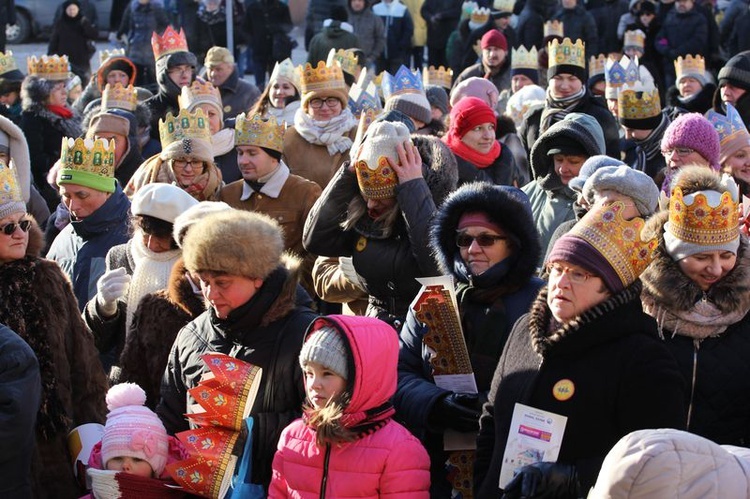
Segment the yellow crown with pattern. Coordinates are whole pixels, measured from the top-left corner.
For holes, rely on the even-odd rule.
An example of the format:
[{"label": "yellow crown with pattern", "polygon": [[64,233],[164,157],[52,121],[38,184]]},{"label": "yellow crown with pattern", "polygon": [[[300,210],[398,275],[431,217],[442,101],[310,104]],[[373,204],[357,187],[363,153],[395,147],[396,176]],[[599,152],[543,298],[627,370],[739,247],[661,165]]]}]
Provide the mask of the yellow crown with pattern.
[{"label": "yellow crown with pattern", "polygon": [[[721,246],[736,240],[739,235],[739,202],[734,200],[731,192],[725,191],[718,196],[711,199],[702,191],[684,196],[682,188],[678,186],[673,189],[669,204],[669,224],[667,228],[670,234],[684,242],[701,246]],[[718,195],[715,190],[708,193]]]},{"label": "yellow crown with pattern", "polygon": [[189,50],[185,34],[182,27],[178,33],[170,24],[160,37],[156,32],[152,32],[151,44],[155,59],[157,60],[164,56],[179,52],[188,52]]},{"label": "yellow crown with pattern", "polygon": [[355,49],[338,49],[340,50],[331,49],[328,55],[326,63],[327,66],[334,66],[334,61],[338,61],[343,71],[353,76],[358,75],[359,64]]},{"label": "yellow crown with pattern", "polygon": [[117,83],[113,86],[107,83],[102,94],[101,109],[123,109],[131,112],[135,111],[138,102],[137,95],[137,89],[131,85],[124,86],[120,83]]},{"label": "yellow crown with pattern", "polygon": [[269,83],[275,81],[279,78],[283,78],[287,80],[296,88],[298,92],[301,90],[300,77],[300,72],[294,65],[291,60],[288,58],[281,62],[276,62],[270,77]]},{"label": "yellow crown with pattern", "polygon": [[607,63],[607,56],[604,54],[600,54],[597,56],[591,56],[589,60],[589,80],[599,75],[604,75],[606,63]]},{"label": "yellow crown with pattern", "polygon": [[18,181],[15,168],[10,168],[4,161],[0,160],[0,219],[12,213],[12,212],[25,210],[25,203],[19,180]]},{"label": "yellow crown with pattern", "polygon": [[658,89],[651,85],[643,85],[639,80],[632,84],[627,84],[621,88],[618,97],[618,115],[620,119],[638,120],[655,117],[661,114],[661,106]]},{"label": "yellow crown with pattern", "polygon": [[538,70],[539,66],[538,57],[538,51],[533,45],[529,51],[523,46],[519,46],[517,49],[513,48],[511,52],[511,69],[521,69],[519,68]]},{"label": "yellow crown with pattern", "polygon": [[281,152],[283,151],[283,142],[286,126],[273,118],[267,119],[262,118],[260,114],[256,114],[249,119],[245,113],[242,113],[236,117],[235,128],[235,146],[254,146],[266,148]]},{"label": "yellow crown with pattern", "polygon": [[645,40],[646,36],[644,32],[639,29],[631,30],[625,31],[624,36],[624,43],[623,45],[624,49],[633,48],[639,49],[643,52],[645,45]]},{"label": "yellow crown with pattern", "polygon": [[674,62],[676,77],[676,81],[679,81],[683,76],[690,75],[698,75],[703,76],[705,73],[705,61],[702,55],[691,56],[693,55],[688,55],[684,57],[679,56]]},{"label": "yellow crown with pattern", "polygon": [[558,20],[552,20],[544,23],[543,30],[543,34],[544,38],[555,36],[555,37],[564,38],[563,22]]},{"label": "yellow crown with pattern", "polygon": [[568,233],[587,242],[603,256],[617,274],[620,280],[625,287],[633,283],[648,266],[652,260],[658,244],[657,237],[643,241],[642,233],[645,222],[642,218],[638,217],[626,221],[621,214],[626,205],[620,201],[612,204],[593,208]]},{"label": "yellow crown with pattern", "polygon": [[6,53],[0,52],[0,75],[1,75],[14,70],[18,70],[17,62],[16,61],[11,50],[8,50]]},{"label": "yellow crown with pattern", "polygon": [[491,12],[488,8],[481,7],[472,11],[470,18],[470,22],[476,26],[480,26],[485,24],[489,21]]},{"label": "yellow crown with pattern", "polygon": [[197,105],[205,103],[212,104],[220,110],[223,109],[220,91],[210,81],[201,81],[196,79],[190,85],[182,86],[181,93],[178,97],[179,107],[183,109],[194,110]]},{"label": "yellow crown with pattern", "polygon": [[100,65],[110,58],[119,57],[124,57],[126,56],[124,48],[116,48],[111,50],[104,50],[100,51],[99,55],[99,59]]},{"label": "yellow crown with pattern", "polygon": [[343,72],[339,63],[334,61],[333,65],[326,65],[323,61],[319,61],[316,67],[310,66],[312,65],[306,62],[304,68],[300,68],[301,91],[303,94],[316,91],[335,89],[342,89],[346,92],[348,90],[344,81]]},{"label": "yellow crown with pattern", "polygon": [[[393,155],[393,147],[383,149],[379,144],[395,141],[395,131],[391,134],[377,133],[370,138],[370,147],[360,149],[360,145],[365,141],[369,127],[375,120],[377,113],[373,110],[368,109],[362,113],[352,150],[360,150],[360,156],[353,160],[354,168],[360,190],[365,197],[371,199],[389,199],[395,197],[395,190],[398,183],[397,174],[389,164],[387,158]],[[393,130],[399,125],[387,122],[379,122],[381,127]],[[403,137],[408,140],[408,130]],[[396,157],[391,158],[397,162]]]},{"label": "yellow crown with pattern", "polygon": [[582,68],[586,68],[585,47],[583,40],[577,39],[574,44],[570,38],[565,37],[561,43],[556,39],[552,40],[548,45],[549,67],[560,65],[568,65],[577,66]]},{"label": "yellow crown with pattern", "polygon": [[208,120],[202,109],[197,109],[193,112],[190,112],[185,109],[181,109],[178,115],[174,116],[170,111],[164,119],[159,119],[159,132],[162,149],[165,149],[168,145],[181,140],[203,140],[211,144],[211,134],[209,129]]},{"label": "yellow crown with pattern", "polygon": [[74,139],[66,136],[62,141],[61,154],[61,170],[71,170],[93,174],[102,177],[114,178],[115,162],[115,145],[114,140],[107,141],[103,139],[79,138]]},{"label": "yellow crown with pattern", "polygon": [[503,13],[512,13],[514,8],[515,0],[494,0],[493,5],[493,10]]},{"label": "yellow crown with pattern", "polygon": [[67,55],[60,56],[56,55],[49,56],[43,54],[41,57],[31,56],[27,58],[27,64],[30,75],[34,75],[49,80],[66,80],[70,77],[69,62]]},{"label": "yellow crown with pattern", "polygon": [[437,69],[433,66],[429,66],[429,68],[423,68],[423,82],[425,87],[428,85],[433,85],[440,86],[446,89],[450,90],[452,87],[453,70],[449,68],[447,69],[441,65]]}]

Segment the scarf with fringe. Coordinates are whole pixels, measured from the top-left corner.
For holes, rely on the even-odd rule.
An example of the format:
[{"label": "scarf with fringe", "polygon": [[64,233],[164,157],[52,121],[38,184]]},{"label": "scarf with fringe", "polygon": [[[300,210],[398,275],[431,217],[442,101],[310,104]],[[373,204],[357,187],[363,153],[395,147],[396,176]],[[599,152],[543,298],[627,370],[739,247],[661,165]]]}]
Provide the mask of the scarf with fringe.
[{"label": "scarf with fringe", "polygon": [[352,146],[352,141],[348,135],[349,131],[358,124],[356,120],[348,107],[342,110],[341,114],[326,121],[315,120],[300,108],[295,115],[294,124],[295,128],[302,138],[312,144],[326,146],[330,156],[348,151]]}]

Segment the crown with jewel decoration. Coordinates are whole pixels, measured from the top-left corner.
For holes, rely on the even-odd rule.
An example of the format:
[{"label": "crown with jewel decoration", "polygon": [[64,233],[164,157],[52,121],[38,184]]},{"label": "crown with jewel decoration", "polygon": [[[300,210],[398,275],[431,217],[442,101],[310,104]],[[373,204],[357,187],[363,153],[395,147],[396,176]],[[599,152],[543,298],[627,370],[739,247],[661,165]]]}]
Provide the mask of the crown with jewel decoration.
[{"label": "crown with jewel decoration", "polygon": [[519,46],[517,49],[513,48],[511,52],[511,69],[521,69],[519,68],[538,70],[539,66],[538,57],[538,51],[533,45],[529,51],[523,46]]},{"label": "crown with jewel decoration", "polygon": [[11,50],[8,50],[6,53],[0,52],[0,75],[7,73],[14,70],[18,70],[17,62],[16,61]]},{"label": "crown with jewel decoration", "polygon": [[604,72],[606,84],[605,91],[605,97],[608,99],[617,99],[620,89],[626,84],[633,84],[639,79],[639,72],[637,63],[637,59],[631,59],[627,56],[623,56],[619,61],[615,58],[611,57],[607,59]]},{"label": "crown with jewel decoration", "polygon": [[0,160],[0,218],[4,217],[17,212],[22,212],[26,210],[26,206],[20,184],[16,174],[16,170],[8,166],[4,161]]},{"label": "crown with jewel decoration", "polygon": [[[370,126],[375,116],[368,113],[362,116],[355,141],[359,150],[359,155],[353,162],[356,175],[361,193],[368,199],[388,199],[396,197],[395,190],[398,183],[398,176],[388,162],[388,157],[395,163],[399,163],[395,148],[396,143],[409,140],[409,132],[404,124],[379,121]],[[366,133],[368,133],[366,147],[359,148],[365,138]]]},{"label": "crown with jewel decoration", "polygon": [[562,39],[564,36],[563,26],[563,22],[558,20],[552,20],[544,23],[543,30],[543,35],[545,40],[549,37],[558,37]]},{"label": "crown with jewel decoration", "polygon": [[285,125],[279,123],[274,119],[264,119],[258,113],[250,118],[244,113],[242,113],[236,117],[235,128],[235,146],[256,146],[271,149],[280,152],[283,150],[283,140],[285,132]]},{"label": "crown with jewel decoration", "polygon": [[726,115],[721,114],[713,110],[709,110],[705,116],[714,127],[719,136],[721,146],[720,161],[722,163],[741,148],[746,146],[750,146],[750,135],[740,115],[734,106],[728,103],[726,105]]},{"label": "crown with jewel decoration", "polygon": [[589,60],[589,79],[593,79],[597,76],[604,76],[607,59],[607,56],[604,54],[600,54],[597,56],[591,56]]},{"label": "crown with jewel decoration", "polygon": [[195,110],[195,106],[206,103],[211,104],[221,110],[223,109],[220,91],[210,81],[201,81],[197,79],[190,84],[181,88],[181,93],[178,97],[178,101],[180,108],[190,110]]},{"label": "crown with jewel decoration", "polygon": [[476,26],[481,26],[485,24],[489,21],[491,13],[488,8],[481,7],[473,10],[470,17],[470,23]]},{"label": "crown with jewel decoration", "polygon": [[586,68],[585,49],[584,41],[577,39],[574,44],[571,39],[566,37],[561,43],[556,39],[552,40],[548,45],[549,66],[568,65],[576,66],[582,68]]},{"label": "crown with jewel decoration", "polygon": [[34,56],[27,57],[27,64],[30,75],[34,75],[49,80],[67,80],[70,76],[69,63],[67,55],[60,56],[56,55],[49,56],[43,55],[38,58]]},{"label": "crown with jewel decoration", "polygon": [[397,95],[418,93],[425,94],[422,79],[418,73],[413,72],[405,66],[401,65],[394,76],[387,72],[383,72],[381,87],[386,101],[391,97]]},{"label": "crown with jewel decoration", "polygon": [[636,82],[622,86],[617,97],[618,101],[618,115],[620,120],[625,122],[626,127],[628,120],[642,120],[661,116],[661,106],[658,89],[650,84],[644,84],[637,80]]},{"label": "crown with jewel decoration", "polygon": [[125,48],[116,48],[111,50],[104,50],[100,51],[99,55],[99,59],[100,65],[110,58],[119,57],[126,57]]},{"label": "crown with jewel decoration", "polygon": [[369,78],[367,74],[367,69],[363,68],[358,81],[353,84],[349,92],[348,105],[355,117],[360,118],[363,112],[369,109],[373,110],[377,115],[382,109],[382,103],[376,86]]},{"label": "crown with jewel decoration", "polygon": [[122,109],[132,112],[136,109],[138,101],[136,88],[132,85],[124,86],[120,82],[114,85],[106,84],[102,94],[101,109]]},{"label": "crown with jewel decoration", "polygon": [[354,49],[331,49],[328,55],[326,62],[326,66],[334,66],[334,61],[338,61],[343,71],[353,76],[358,75],[359,63],[356,53]]},{"label": "crown with jewel decoration", "polygon": [[61,166],[57,175],[57,183],[62,184],[66,183],[82,185],[104,192],[114,192],[116,183],[114,179],[115,161],[115,140],[108,141],[103,139],[77,138],[63,137],[62,142],[60,162]]},{"label": "crown with jewel decoration", "polygon": [[300,67],[300,72],[301,90],[303,94],[317,91],[342,89],[348,92],[344,79],[342,69],[338,61],[329,66],[322,61],[319,61],[316,67],[311,66],[310,63],[306,63],[304,68]]},{"label": "crown with jewel decoration", "polygon": [[701,191],[690,194],[684,195],[681,186],[673,188],[669,203],[669,222],[666,228],[670,235],[686,243],[706,247],[727,245],[739,237],[739,202],[734,199],[731,192]]},{"label": "crown with jewel decoration", "polygon": [[447,69],[441,65],[437,69],[433,66],[429,66],[429,68],[423,68],[423,83],[425,87],[428,85],[433,85],[440,86],[448,90],[450,90],[452,86],[453,70],[449,68]]},{"label": "crown with jewel decoration", "polygon": [[164,56],[179,52],[188,52],[189,50],[185,34],[182,27],[178,33],[170,24],[160,37],[156,32],[152,32],[151,44],[155,59],[157,60]]},{"label": "crown with jewel decoration", "polygon": [[288,58],[280,62],[276,62],[275,64],[269,80],[269,84],[279,78],[283,78],[287,80],[300,92],[301,88],[300,76],[300,72],[294,65],[291,60]]},{"label": "crown with jewel decoration", "polygon": [[197,109],[193,112],[190,112],[185,109],[181,109],[178,115],[174,116],[170,111],[164,119],[159,119],[159,134],[163,150],[170,144],[187,139],[192,140],[202,140],[211,143],[211,136],[207,118],[202,109]]},{"label": "crown with jewel decoration", "polygon": [[645,45],[645,40],[646,36],[644,32],[639,29],[631,30],[625,31],[624,36],[624,40],[623,49],[627,50],[631,48],[634,49],[639,50],[641,54],[643,54]]},{"label": "crown with jewel decoration", "polygon": [[702,55],[691,56],[693,55],[688,55],[684,57],[679,56],[674,62],[676,77],[676,81],[680,81],[683,76],[699,75],[702,79],[705,74],[705,61]]},{"label": "crown with jewel decoration", "polygon": [[514,8],[515,0],[494,0],[493,5],[493,9],[501,13],[512,13]]},{"label": "crown with jewel decoration", "polygon": [[626,287],[635,281],[651,262],[658,244],[657,238],[642,240],[642,232],[645,222],[642,218],[638,217],[626,221],[621,214],[626,205],[620,201],[615,203],[592,208],[568,233],[587,242],[601,254],[617,274],[622,284]]}]

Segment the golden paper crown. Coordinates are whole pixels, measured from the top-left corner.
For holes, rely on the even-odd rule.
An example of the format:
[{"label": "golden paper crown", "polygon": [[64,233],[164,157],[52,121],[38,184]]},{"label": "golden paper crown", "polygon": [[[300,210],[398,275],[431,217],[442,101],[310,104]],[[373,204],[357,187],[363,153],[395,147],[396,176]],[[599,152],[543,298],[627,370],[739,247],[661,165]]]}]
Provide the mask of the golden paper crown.
[{"label": "golden paper crown", "polygon": [[441,86],[449,91],[452,87],[453,70],[449,68],[447,69],[441,65],[437,70],[434,66],[429,66],[429,68],[423,68],[423,80],[424,86],[431,85]]},{"label": "golden paper crown", "polygon": [[644,241],[642,237],[642,230],[645,224],[644,219],[637,217],[626,221],[621,214],[626,204],[620,202],[616,202],[612,204],[592,208],[571,230],[569,234],[584,240],[597,250],[607,261],[617,274],[620,280],[626,287],[635,281],[651,262],[658,244],[657,237]]},{"label": "golden paper crown", "polygon": [[315,91],[337,89],[342,89],[349,92],[344,81],[343,72],[341,66],[336,61],[331,65],[326,65],[323,61],[319,61],[316,67],[313,68],[309,63],[305,64],[304,68],[300,68],[301,91],[303,94]]},{"label": "golden paper crown", "polygon": [[328,55],[326,63],[327,66],[334,66],[334,61],[338,61],[343,71],[353,76],[358,75],[359,64],[355,49],[338,49],[340,50],[331,49]]},{"label": "golden paper crown", "polygon": [[577,39],[574,44],[569,38],[565,37],[561,43],[556,39],[552,40],[548,45],[549,66],[566,65],[579,66],[577,67],[586,68],[585,49],[584,41]]},{"label": "golden paper crown", "polygon": [[499,12],[504,13],[512,13],[514,8],[515,0],[494,0],[493,5],[493,9]]},{"label": "golden paper crown", "polygon": [[164,119],[159,119],[159,132],[162,149],[175,142],[186,139],[196,139],[211,142],[211,134],[209,129],[207,117],[202,109],[197,109],[193,112],[190,112],[185,109],[181,109],[178,115],[174,116],[170,111]]},{"label": "golden paper crown", "polygon": [[470,18],[470,22],[475,25],[479,25],[480,26],[485,24],[489,21],[491,12],[488,8],[481,7],[472,11]]},{"label": "golden paper crown", "polygon": [[669,204],[669,232],[682,241],[692,244],[703,246],[718,246],[727,244],[737,239],[739,235],[739,202],[734,201],[730,192],[722,192],[715,206],[710,203],[705,193],[699,192],[692,195],[692,203],[687,204],[682,188],[678,186],[673,189]]},{"label": "golden paper crown", "polygon": [[14,70],[18,70],[17,62],[16,61],[11,50],[8,50],[6,53],[0,52],[0,75],[1,75]]},{"label": "golden paper crown", "polygon": [[[10,168],[7,164],[0,159],[0,213],[5,212],[4,208],[7,203],[21,203],[25,205],[23,195],[19,181],[17,177],[15,169]],[[1,218],[6,215],[0,215]]]},{"label": "golden paper crown", "polygon": [[[385,156],[380,156],[377,160],[377,164],[374,169],[369,167],[367,162],[358,158],[354,162],[354,167],[360,190],[365,197],[371,199],[387,199],[395,197],[395,189],[398,184],[398,178],[395,172],[389,165]],[[377,113],[373,110],[366,110],[362,113],[353,145],[351,150],[359,150],[360,146],[365,139],[366,132],[377,116]]]},{"label": "golden paper crown", "polygon": [[511,69],[517,69],[521,68],[538,70],[539,66],[538,57],[538,51],[533,45],[529,51],[523,46],[519,46],[517,49],[513,47],[511,54]]},{"label": "golden paper crown", "polygon": [[151,44],[155,59],[157,60],[164,56],[178,52],[188,52],[189,50],[185,34],[182,27],[178,33],[170,24],[160,37],[156,32],[152,32]]},{"label": "golden paper crown", "polygon": [[545,22],[543,29],[543,34],[544,38],[555,36],[563,39],[564,34],[563,27],[563,22],[558,20],[553,20]]},{"label": "golden paper crown", "polygon": [[600,54],[596,57],[592,55],[589,60],[589,77],[590,79],[596,76],[604,74],[607,60],[607,56],[604,54]]},{"label": "golden paper crown", "polygon": [[117,57],[124,57],[126,56],[124,48],[116,48],[111,50],[104,50],[100,51],[99,55],[99,59],[100,65],[110,58]]},{"label": "golden paper crown", "polygon": [[624,119],[636,120],[650,118],[657,116],[661,114],[661,107],[658,89],[651,85],[644,85],[639,81],[631,85],[626,85],[620,89],[618,96],[618,115],[621,120]]},{"label": "golden paper crown", "polygon": [[244,112],[236,117],[235,128],[235,146],[256,146],[271,149],[279,152],[283,152],[283,140],[286,127],[282,124],[278,123],[275,118],[264,119],[258,114],[248,118]]},{"label": "golden paper crown", "polygon": [[693,55],[688,55],[684,57],[680,56],[674,61],[676,77],[676,81],[679,81],[683,75],[698,75],[703,76],[705,73],[705,61],[702,55],[691,56]]},{"label": "golden paper crown", "polygon": [[102,94],[101,109],[122,109],[132,112],[136,109],[138,101],[136,88],[132,85],[124,86],[120,83],[116,83],[114,87],[107,83]]},{"label": "golden paper crown", "polygon": [[27,64],[30,75],[34,75],[49,80],[67,80],[70,76],[68,56],[66,55],[61,56],[57,55],[48,56],[43,54],[41,57],[31,56],[27,58]]},{"label": "golden paper crown", "polygon": [[103,139],[77,138],[75,139],[66,137],[62,139],[61,156],[61,169],[68,169],[93,174],[102,177],[107,177],[114,178],[115,162],[115,144],[114,140],[107,141]]},{"label": "golden paper crown", "polygon": [[300,72],[294,65],[291,60],[288,58],[281,62],[282,63],[276,62],[275,64],[269,80],[269,84],[279,78],[283,78],[289,81],[297,90],[299,92],[301,91]]},{"label": "golden paper crown", "polygon": [[643,51],[645,44],[645,40],[646,36],[644,32],[639,29],[631,30],[625,31],[624,36],[624,42],[623,47],[626,49],[632,47],[639,48]]},{"label": "golden paper crown", "polygon": [[223,109],[220,91],[210,81],[201,81],[196,79],[189,85],[182,87],[181,93],[178,97],[179,107],[183,109],[194,110],[196,105],[206,103],[212,104],[220,110],[224,110]]}]

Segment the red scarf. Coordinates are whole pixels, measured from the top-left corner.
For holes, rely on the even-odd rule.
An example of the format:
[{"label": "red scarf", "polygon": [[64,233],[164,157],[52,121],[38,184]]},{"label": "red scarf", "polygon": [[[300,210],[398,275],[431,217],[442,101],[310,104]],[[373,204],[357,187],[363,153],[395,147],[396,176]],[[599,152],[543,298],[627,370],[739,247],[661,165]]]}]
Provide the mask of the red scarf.
[{"label": "red scarf", "polygon": [[471,163],[481,169],[486,168],[492,164],[499,156],[501,152],[501,146],[499,141],[495,140],[491,149],[488,153],[482,153],[468,146],[451,130],[442,139],[454,154]]},{"label": "red scarf", "polygon": [[73,117],[73,113],[70,109],[65,106],[53,105],[46,105],[47,109],[53,113],[65,119],[69,119]]}]

